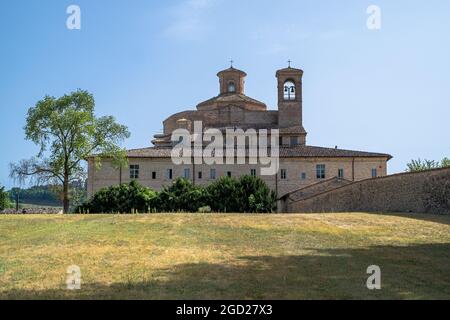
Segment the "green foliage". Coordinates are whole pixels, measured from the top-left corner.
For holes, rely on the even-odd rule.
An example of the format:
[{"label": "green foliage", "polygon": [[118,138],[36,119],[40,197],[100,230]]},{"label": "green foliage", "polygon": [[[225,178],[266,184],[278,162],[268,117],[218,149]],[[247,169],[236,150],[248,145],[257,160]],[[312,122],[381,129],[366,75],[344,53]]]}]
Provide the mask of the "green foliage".
[{"label": "green foliage", "polygon": [[134,181],[129,184],[123,184],[103,189],[96,193],[92,198],[92,199],[83,205],[75,209],[75,213],[84,213],[88,212],[93,213],[131,213],[135,211],[143,213],[151,210],[156,193],[148,188],[142,186],[135,181]]},{"label": "green foliage", "polygon": [[[11,189],[9,192],[11,200],[14,201],[16,192],[19,194],[19,202],[29,204],[35,205],[50,206],[60,206],[61,202],[61,194],[62,190],[61,186],[57,185],[45,185],[41,186],[34,186],[26,189],[16,188]],[[72,201],[72,205],[76,206],[82,203],[86,200],[86,190],[84,184],[80,183],[71,183],[70,193]]]},{"label": "green foliage", "polygon": [[197,212],[200,207],[206,206],[209,202],[209,195],[206,189],[198,186],[194,186],[190,180],[179,178],[169,187],[164,187],[162,191],[157,196],[155,203],[155,208],[160,212]]},{"label": "green foliage", "polygon": [[450,159],[448,158],[444,158],[441,162],[441,167],[443,168],[450,167]]},{"label": "green foliage", "polygon": [[424,159],[426,160],[421,160],[420,158],[417,160],[413,160],[409,163],[407,165],[407,172],[418,172],[423,171],[440,168],[450,167],[450,160],[449,158],[445,158],[440,161],[430,160]]},{"label": "green foliage", "polygon": [[207,189],[210,196],[210,206],[214,212],[234,212],[245,212],[245,205],[242,200],[243,196],[243,191],[241,186],[238,181],[234,178],[230,177],[222,177],[208,186]]},{"label": "green foliage", "polygon": [[21,161],[15,164],[11,164],[11,176],[22,181],[28,178],[34,179],[38,184],[49,183],[54,185],[58,184],[62,185],[63,203],[65,212],[69,210],[70,183],[85,178],[85,171],[81,161],[94,154],[103,157],[111,157],[117,164],[124,165],[125,153],[118,144],[130,135],[126,127],[116,123],[114,117],[103,117],[97,118],[94,113],[95,105],[93,96],[87,91],[79,90],[68,95],[58,98],[47,96],[33,107],[28,110],[25,129],[26,139],[31,141],[40,147],[38,155],[31,159]]},{"label": "green foliage", "polygon": [[8,192],[6,192],[4,187],[0,187],[0,210],[3,210],[11,207],[12,205],[12,203],[10,201],[10,197]]},{"label": "green foliage", "polygon": [[242,197],[241,201],[243,205],[243,212],[260,213],[268,213],[276,211],[276,203],[277,201],[275,192],[270,190],[266,183],[262,179],[258,177],[247,176],[243,176],[239,178],[239,183],[242,189]]},{"label": "green foliage", "polygon": [[46,185],[44,186],[34,186],[28,189],[14,188],[10,190],[10,196],[13,201],[17,192],[19,195],[19,202],[22,203],[41,205],[57,206],[61,203],[60,199],[58,195],[57,186]]},{"label": "green foliage", "polygon": [[260,178],[244,176],[239,179],[224,177],[206,187],[194,186],[192,182],[182,178],[175,180],[171,186],[164,187],[162,191],[157,193],[134,182],[104,189],[95,194],[91,200],[78,208],[75,212],[106,213],[130,213],[135,209],[141,212],[221,212],[244,213],[268,213],[276,211],[276,196]]},{"label": "green foliage", "polygon": [[424,171],[432,169],[440,168],[440,163],[433,160],[423,160],[423,162],[420,158],[417,160],[413,160],[409,163],[407,165],[407,171],[410,172],[417,172]]},{"label": "green foliage", "polygon": [[276,194],[270,190],[263,180],[258,177],[247,176],[243,176],[238,179],[230,177],[223,177],[212,184],[207,188],[210,195],[210,204],[213,211],[218,212],[254,213],[269,213],[276,210]]}]

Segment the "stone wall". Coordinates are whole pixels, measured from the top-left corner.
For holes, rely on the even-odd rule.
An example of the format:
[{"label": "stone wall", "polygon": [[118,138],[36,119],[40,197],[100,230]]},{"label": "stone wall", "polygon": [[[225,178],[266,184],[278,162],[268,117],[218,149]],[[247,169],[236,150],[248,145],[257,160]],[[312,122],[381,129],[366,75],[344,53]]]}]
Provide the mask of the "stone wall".
[{"label": "stone wall", "polygon": [[414,173],[409,173],[399,174],[373,179],[364,180],[342,187],[316,195],[310,198],[290,203],[287,204],[287,212],[296,213],[321,212],[406,212],[425,213],[450,214],[450,168],[446,168]]},{"label": "stone wall", "polygon": [[58,208],[28,208],[24,209],[19,209],[19,212],[14,209],[6,209],[2,211],[0,211],[0,214],[10,215],[19,214],[24,214],[22,215],[29,214],[34,214],[32,215],[41,214],[63,214],[63,210]]}]

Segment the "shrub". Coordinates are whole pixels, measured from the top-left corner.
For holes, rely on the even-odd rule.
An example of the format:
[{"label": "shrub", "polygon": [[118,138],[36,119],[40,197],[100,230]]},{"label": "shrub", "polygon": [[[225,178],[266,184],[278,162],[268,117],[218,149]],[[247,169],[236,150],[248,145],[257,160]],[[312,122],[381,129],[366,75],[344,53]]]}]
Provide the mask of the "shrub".
[{"label": "shrub", "polygon": [[135,210],[138,212],[147,212],[153,208],[156,194],[153,190],[142,186],[134,180],[129,184],[123,184],[103,189],[96,193],[91,200],[76,209],[75,212],[106,213],[130,213]]},{"label": "shrub", "polygon": [[135,210],[139,212],[204,212],[265,213],[276,211],[276,196],[260,178],[248,176],[244,176],[238,179],[225,176],[206,187],[193,185],[191,181],[179,178],[170,187],[164,187],[162,191],[157,193],[134,182],[111,187],[103,189],[96,193],[90,201],[76,209],[76,212],[105,213],[130,213]]},{"label": "shrub", "polygon": [[270,213],[276,211],[276,196],[275,192],[271,191],[264,181],[258,177],[247,176],[243,176],[239,178],[239,183],[241,187],[242,197],[241,201],[243,206],[242,208],[242,212],[259,213]]},{"label": "shrub", "polygon": [[164,187],[162,191],[156,196],[154,203],[157,211],[164,212],[197,212],[198,208],[209,204],[209,196],[206,189],[202,187],[193,185],[190,180],[179,178],[169,187]]},{"label": "shrub", "polygon": [[243,194],[242,189],[239,183],[235,178],[229,177],[222,177],[208,186],[207,189],[210,196],[210,206],[214,212],[232,212],[236,213],[240,212],[244,212],[244,207],[242,202],[242,198]]},{"label": "shrub", "polygon": [[247,176],[243,176],[238,179],[227,177],[223,177],[212,184],[207,188],[210,196],[210,200],[211,208],[216,212],[256,213],[269,213],[276,210],[276,194],[270,191],[270,189],[262,179],[258,177]]},{"label": "shrub", "polygon": [[1,187],[0,190],[0,210],[3,210],[11,207],[12,205],[10,201],[10,197],[9,193],[4,190],[4,187]]}]

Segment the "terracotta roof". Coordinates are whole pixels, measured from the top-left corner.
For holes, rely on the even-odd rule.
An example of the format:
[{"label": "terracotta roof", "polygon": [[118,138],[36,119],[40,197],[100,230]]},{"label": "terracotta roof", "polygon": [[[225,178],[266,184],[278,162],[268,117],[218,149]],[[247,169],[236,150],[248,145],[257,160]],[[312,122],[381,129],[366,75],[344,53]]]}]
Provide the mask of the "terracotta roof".
[{"label": "terracotta roof", "polygon": [[[310,146],[298,146],[296,147],[280,147],[279,153],[281,158],[310,157],[339,158],[339,157],[348,158],[386,158],[389,160],[393,157],[388,154],[358,151],[347,150]],[[129,158],[171,158],[171,148],[163,148],[151,147],[147,148],[130,150],[126,151]]]},{"label": "terracotta roof", "polygon": [[330,148],[310,146],[298,146],[293,148],[288,147],[280,148],[280,157],[351,157],[385,157],[391,160],[392,156],[388,154],[369,152],[349,150]]},{"label": "terracotta roof", "polygon": [[217,73],[219,74],[216,75],[220,76],[222,73],[231,72],[236,72],[241,73],[244,77],[248,75],[243,71],[238,69],[237,69],[233,67],[230,67],[230,68],[223,70]]},{"label": "terracotta roof", "polygon": [[243,94],[238,94],[232,93],[234,94],[223,94],[210,99],[205,101],[198,104],[197,107],[208,105],[215,103],[223,103],[242,102],[248,102],[254,104],[258,104],[262,106],[266,107],[266,104],[255,99],[249,97]]},{"label": "terracotta roof", "polygon": [[305,134],[306,132],[303,126],[292,126],[294,127],[280,128],[279,127],[279,132],[283,134]]},{"label": "terracotta roof", "polygon": [[278,73],[287,72],[299,72],[303,73],[303,70],[295,68],[289,67],[287,68],[281,69],[277,71],[277,75]]}]

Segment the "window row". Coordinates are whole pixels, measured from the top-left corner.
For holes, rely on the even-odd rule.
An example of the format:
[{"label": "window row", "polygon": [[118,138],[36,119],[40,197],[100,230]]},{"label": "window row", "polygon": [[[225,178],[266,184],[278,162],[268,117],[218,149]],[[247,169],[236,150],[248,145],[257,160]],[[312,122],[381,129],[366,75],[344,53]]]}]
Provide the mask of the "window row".
[{"label": "window row", "polygon": [[[326,165],[320,164],[316,166],[316,179],[322,180],[326,178]],[[139,179],[139,165],[129,165],[130,175],[130,179],[134,180]],[[287,169],[280,169],[280,176],[281,180],[288,180],[288,173]],[[187,179],[191,178],[191,168],[185,168],[183,173],[183,177]],[[165,178],[171,180],[173,179],[173,169],[167,169],[165,173]],[[212,168],[209,173],[209,179],[213,180],[217,178],[216,169]],[[337,176],[340,178],[344,178],[344,169],[338,169]],[[372,179],[378,177],[378,173],[375,167],[371,172]],[[250,175],[254,177],[257,176],[257,169],[250,169]],[[300,175],[300,180],[306,180],[307,176],[306,172],[302,172]],[[203,172],[198,170],[197,175],[197,179],[203,179]],[[157,180],[157,172],[153,171],[152,174],[152,180]],[[226,174],[228,177],[232,177],[232,172],[227,170]]]},{"label": "window row", "polygon": [[[134,180],[139,179],[139,165],[130,165],[130,179]],[[171,180],[174,178],[173,169],[167,169],[165,172],[165,178]],[[185,168],[183,172],[183,178],[190,179],[191,177],[191,169],[189,168]],[[210,169],[209,175],[209,179],[215,180],[217,176],[216,169]],[[151,175],[152,176],[152,180],[157,180],[158,176],[156,171],[153,171]],[[203,172],[198,170],[197,174],[197,178],[201,180],[202,178],[203,180]],[[250,173],[252,176],[256,176],[256,169],[251,169]],[[232,176],[232,172],[228,171],[226,176],[231,177]]]}]

